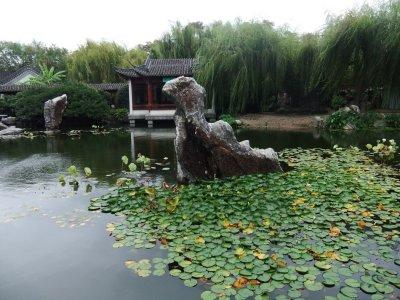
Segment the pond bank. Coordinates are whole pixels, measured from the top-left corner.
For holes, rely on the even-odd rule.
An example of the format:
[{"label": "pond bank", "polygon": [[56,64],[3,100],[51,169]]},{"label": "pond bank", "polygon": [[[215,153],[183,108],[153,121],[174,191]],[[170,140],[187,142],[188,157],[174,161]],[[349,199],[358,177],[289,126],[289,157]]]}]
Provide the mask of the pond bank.
[{"label": "pond bank", "polygon": [[268,113],[263,113],[261,114],[248,114],[240,116],[239,118],[244,124],[246,126],[250,128],[263,128],[285,130],[310,130],[315,128],[313,120],[315,116],[324,116],[322,115],[283,115]]}]

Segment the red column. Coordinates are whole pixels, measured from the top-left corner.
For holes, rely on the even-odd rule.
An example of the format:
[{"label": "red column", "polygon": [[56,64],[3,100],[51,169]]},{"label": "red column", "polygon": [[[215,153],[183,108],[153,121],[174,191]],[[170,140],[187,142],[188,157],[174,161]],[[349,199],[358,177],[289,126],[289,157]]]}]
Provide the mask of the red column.
[{"label": "red column", "polygon": [[154,103],[154,98],[152,85],[150,81],[148,81],[147,84],[147,105],[149,110],[153,109]]}]

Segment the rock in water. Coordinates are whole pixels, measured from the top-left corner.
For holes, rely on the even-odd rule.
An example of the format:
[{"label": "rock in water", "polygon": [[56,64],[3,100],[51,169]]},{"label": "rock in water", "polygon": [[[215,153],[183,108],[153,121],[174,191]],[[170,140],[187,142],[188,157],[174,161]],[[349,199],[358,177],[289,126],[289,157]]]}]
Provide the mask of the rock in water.
[{"label": "rock in water", "polygon": [[9,127],[1,122],[0,123],[0,130],[2,130],[7,128]]},{"label": "rock in water", "polygon": [[1,122],[4,124],[8,126],[12,126],[15,125],[16,121],[16,117],[5,117],[7,118],[3,118],[2,117]]},{"label": "rock in water", "polygon": [[177,177],[178,181],[183,183],[192,182],[202,179],[212,179],[216,177],[225,177],[248,174],[274,172],[282,171],[276,152],[272,149],[252,149],[247,141],[239,143],[236,139],[232,127],[227,123],[221,120],[214,123],[208,123],[205,118],[204,111],[205,90],[192,78],[182,76],[167,82],[163,88],[163,92],[172,97],[176,104],[177,108],[175,116],[176,131],[175,146],[175,150],[177,158]]},{"label": "rock in water", "polygon": [[19,128],[16,128],[15,126],[11,126],[5,129],[1,130],[0,131],[0,136],[6,136],[17,135],[21,134],[24,130]]},{"label": "rock in water", "polygon": [[67,95],[63,94],[63,95],[50,100],[46,101],[44,105],[44,113],[45,125],[46,131],[52,131],[57,130],[62,121],[62,116],[65,109],[68,103],[67,100]]}]

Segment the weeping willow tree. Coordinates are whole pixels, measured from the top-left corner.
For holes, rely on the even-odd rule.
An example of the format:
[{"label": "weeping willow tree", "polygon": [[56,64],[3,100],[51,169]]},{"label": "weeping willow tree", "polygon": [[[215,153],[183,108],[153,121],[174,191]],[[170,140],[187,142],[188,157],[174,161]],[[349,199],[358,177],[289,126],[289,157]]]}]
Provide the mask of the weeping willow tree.
[{"label": "weeping willow tree", "polygon": [[399,95],[400,75],[400,1],[386,3],[375,9],[365,6],[359,10],[349,12],[343,16],[331,20],[323,34],[321,49],[318,66],[314,76],[314,82],[322,86],[325,95],[335,94],[341,87],[349,87],[354,89],[355,97],[361,105],[366,90],[370,88],[377,90],[383,88],[385,92],[386,98]]},{"label": "weeping willow tree", "polygon": [[67,65],[68,75],[70,79],[82,82],[93,83],[114,82],[120,80],[116,75],[114,67],[123,65],[125,55],[127,51],[124,47],[120,46],[113,42],[99,42],[87,41],[84,45],[80,46],[79,49],[73,52],[68,59]]},{"label": "weeping willow tree", "polygon": [[320,88],[313,86],[313,81],[314,73],[317,68],[317,64],[320,51],[320,35],[314,34],[307,34],[300,37],[300,44],[297,51],[294,61],[296,68],[296,79],[299,83],[300,87],[298,93],[298,95],[304,98],[308,97],[311,93],[317,93]]},{"label": "weeping willow tree", "polygon": [[378,34],[382,40],[382,55],[380,56],[379,67],[379,75],[384,93],[382,106],[387,108],[400,109],[400,1],[394,1],[385,6],[378,12],[379,28],[379,32]]},{"label": "weeping willow tree", "polygon": [[196,76],[214,98],[217,110],[221,112],[237,113],[266,110],[268,104],[282,89],[285,80],[286,62],[286,49],[281,42],[281,34],[274,30],[270,23],[243,22],[239,21],[233,24],[229,23],[224,24],[218,23],[213,25],[208,28],[207,36],[200,48],[198,54],[198,65]]},{"label": "weeping willow tree", "polygon": [[200,22],[189,23],[189,24],[183,27],[178,21],[171,29],[169,33],[164,34],[162,38],[158,40],[154,41],[151,47],[151,52],[154,57],[159,58],[190,58],[195,57],[200,46],[202,41],[203,35],[203,24]]},{"label": "weeping willow tree", "polygon": [[130,50],[126,52],[123,59],[122,64],[123,67],[131,67],[140,65],[144,63],[148,55],[148,53],[140,47],[138,47]]}]

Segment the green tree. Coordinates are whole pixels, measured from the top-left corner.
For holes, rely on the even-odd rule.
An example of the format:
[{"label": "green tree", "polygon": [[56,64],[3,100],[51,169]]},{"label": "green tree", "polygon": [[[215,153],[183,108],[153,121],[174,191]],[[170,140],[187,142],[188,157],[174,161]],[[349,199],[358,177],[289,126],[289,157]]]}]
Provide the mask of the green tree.
[{"label": "green tree", "polygon": [[127,50],[123,47],[113,42],[96,42],[88,40],[85,44],[81,46],[69,56],[67,65],[68,78],[81,82],[94,83],[114,82],[122,80],[116,75],[115,67],[124,65],[124,60]]},{"label": "green tree", "polygon": [[0,71],[14,71],[26,65],[31,65],[37,67],[41,64],[54,67],[55,70],[66,70],[66,61],[68,53],[67,49],[54,46],[48,47],[39,42],[35,41],[29,44],[25,44],[7,41],[0,41]]},{"label": "green tree", "polygon": [[326,29],[322,34],[322,43],[318,66],[315,73],[315,83],[323,85],[325,94],[334,94],[343,86],[354,88],[356,98],[361,105],[365,97],[365,91],[370,88],[377,90],[383,87],[386,97],[389,98],[394,95],[400,96],[400,1],[390,1],[377,8],[365,6],[358,10],[353,10],[329,21]]},{"label": "green tree", "polygon": [[198,52],[198,65],[196,76],[209,92],[208,94],[215,97],[217,110],[221,112],[228,112],[232,114],[250,111],[259,111],[266,110],[271,99],[275,98],[279,91],[283,90],[283,84],[285,80],[286,64],[286,49],[282,43],[282,33],[277,32],[269,23],[249,22],[238,22],[233,24],[229,23],[224,24],[216,23],[207,29],[207,37]]},{"label": "green tree", "polygon": [[183,26],[178,22],[174,25],[173,25],[169,33],[164,34],[161,39],[154,41],[151,47],[151,52],[154,57],[163,58],[191,58],[195,57],[203,39],[204,27],[201,22],[188,23],[190,24]]},{"label": "green tree", "polygon": [[146,59],[148,55],[147,51],[146,51],[140,47],[136,47],[126,52],[123,59],[122,66],[126,67],[130,67],[139,65],[143,64]]}]

